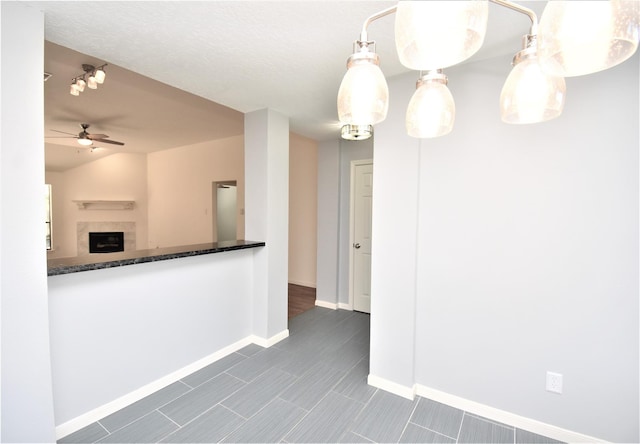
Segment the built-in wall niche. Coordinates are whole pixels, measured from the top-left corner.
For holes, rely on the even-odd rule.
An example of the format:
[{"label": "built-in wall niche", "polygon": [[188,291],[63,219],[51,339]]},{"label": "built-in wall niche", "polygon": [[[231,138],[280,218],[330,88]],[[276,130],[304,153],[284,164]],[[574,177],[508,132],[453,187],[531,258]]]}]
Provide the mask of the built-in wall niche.
[{"label": "built-in wall niche", "polygon": [[107,233],[120,232],[124,233],[124,251],[132,251],[136,250],[136,222],[77,222],[77,256],[90,255],[90,246],[89,233],[103,232]]}]

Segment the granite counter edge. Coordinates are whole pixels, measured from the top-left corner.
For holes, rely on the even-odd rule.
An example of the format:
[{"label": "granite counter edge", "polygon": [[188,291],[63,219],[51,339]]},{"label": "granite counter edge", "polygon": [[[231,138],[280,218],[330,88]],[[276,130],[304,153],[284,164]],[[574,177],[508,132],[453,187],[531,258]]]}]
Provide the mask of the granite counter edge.
[{"label": "granite counter edge", "polygon": [[127,258],[115,260],[94,262],[83,264],[75,264],[54,266],[47,269],[47,276],[53,276],[88,271],[132,265],[144,263],[161,261],[195,256],[219,253],[230,251],[256,248],[266,246],[265,242],[251,242],[234,245],[230,245],[201,249],[190,249],[186,248],[185,251],[167,253],[163,254],[143,255],[139,257]]}]

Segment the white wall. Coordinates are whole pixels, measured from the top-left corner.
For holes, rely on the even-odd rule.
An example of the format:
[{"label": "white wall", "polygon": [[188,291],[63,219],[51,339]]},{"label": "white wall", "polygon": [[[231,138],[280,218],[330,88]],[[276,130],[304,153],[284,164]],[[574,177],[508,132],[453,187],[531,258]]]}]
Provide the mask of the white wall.
[{"label": "white wall", "polygon": [[[77,255],[77,222],[136,222],[136,249],[148,249],[147,235],[147,154],[117,153],[63,172],[46,172],[46,182],[52,184],[53,200],[53,212],[54,250],[48,254],[48,258],[73,257]],[[134,210],[80,210],[74,200],[135,200]]]},{"label": "white wall", "polygon": [[[48,310],[43,202],[44,196],[43,61],[44,18],[42,13],[20,2],[1,2],[1,54],[2,124],[0,158],[0,244],[1,353],[1,442],[50,442],[55,441],[50,359]],[[18,84],[29,87],[16,88]]]},{"label": "white wall", "polygon": [[[212,207],[212,182],[223,181],[237,181],[238,239],[244,239],[244,163],[243,136],[236,136],[228,138],[212,141],[151,153],[147,157],[148,173],[148,198],[149,248],[187,245],[214,241],[212,223],[214,211]],[[188,228],[184,225],[188,222]]]},{"label": "white wall", "polygon": [[264,109],[245,114],[244,128],[245,132],[246,217],[246,237],[251,240],[263,240],[267,245],[255,254],[253,291],[254,295],[252,313],[254,334],[271,341],[288,336],[287,315],[288,287],[287,282],[288,269],[289,153],[289,121],[287,117],[272,110]]},{"label": "white wall", "polygon": [[[374,149],[374,191],[371,376],[407,388],[418,385],[590,436],[618,442],[638,442],[639,432],[638,184],[638,57],[609,71],[585,77],[567,79],[567,104],[561,118],[529,127],[501,124],[498,114],[498,97],[509,68],[509,57],[471,64],[448,70],[449,85],[458,106],[454,133],[440,139],[416,141],[404,135],[404,109],[413,90],[414,76],[404,76],[390,80],[391,108],[387,121],[377,127]],[[564,394],[558,395],[545,392],[545,372],[549,370],[564,374]]]},{"label": "white wall", "polygon": [[317,244],[317,195],[318,181],[317,142],[290,132],[289,169],[289,273],[288,279],[290,283],[316,288]]},{"label": "white wall", "polygon": [[51,341],[56,425],[64,429],[65,424],[189,365],[209,356],[230,345],[252,335],[250,311],[252,302],[252,271],[254,250],[237,251],[48,277],[51,318]]},{"label": "white wall", "polygon": [[339,205],[340,181],[340,145],[339,140],[321,142],[318,146],[318,194],[317,203],[318,207],[317,214],[318,219],[317,226],[317,277],[316,300],[331,304],[338,305],[338,256],[340,216]]}]

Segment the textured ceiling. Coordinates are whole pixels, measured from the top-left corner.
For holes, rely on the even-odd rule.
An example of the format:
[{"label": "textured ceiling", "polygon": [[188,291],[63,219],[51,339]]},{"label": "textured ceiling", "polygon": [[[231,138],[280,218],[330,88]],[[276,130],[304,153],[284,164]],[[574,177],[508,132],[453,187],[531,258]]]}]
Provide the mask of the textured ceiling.
[{"label": "textured ceiling", "polygon": [[[93,61],[114,64],[115,68],[107,70],[107,81],[114,87],[118,67],[134,72],[244,113],[268,107],[289,116],[292,131],[317,140],[337,139],[339,131],[336,108],[336,95],[353,42],[358,37],[363,22],[370,15],[396,3],[387,1],[123,1],[28,2],[45,13],[45,36],[47,40],[90,56]],[[507,54],[512,55],[520,49],[520,37],[528,31],[530,22],[526,16],[491,4],[489,25],[484,47],[471,60]],[[409,71],[399,64],[393,41],[393,15],[374,22],[369,28],[369,37],[376,40],[382,68],[387,78]],[[112,117],[122,127],[135,125],[126,121],[132,104],[118,101],[104,105],[104,115],[96,117],[95,122]],[[540,14],[546,2],[521,2]],[[92,106],[88,97],[101,90],[82,93],[88,109]],[[101,132],[111,131],[110,137],[117,138],[111,128],[92,128]],[[81,118],[70,112],[65,116],[69,121]]]}]

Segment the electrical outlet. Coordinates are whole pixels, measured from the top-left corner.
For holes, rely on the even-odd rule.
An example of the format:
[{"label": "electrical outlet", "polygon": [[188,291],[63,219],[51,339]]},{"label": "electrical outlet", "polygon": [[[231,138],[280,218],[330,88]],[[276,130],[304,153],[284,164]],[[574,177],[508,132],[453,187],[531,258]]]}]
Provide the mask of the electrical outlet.
[{"label": "electrical outlet", "polygon": [[563,375],[561,374],[548,371],[546,375],[546,390],[553,393],[562,394],[563,382]]}]

